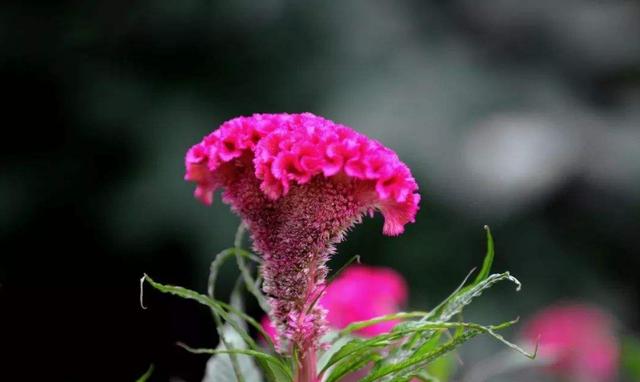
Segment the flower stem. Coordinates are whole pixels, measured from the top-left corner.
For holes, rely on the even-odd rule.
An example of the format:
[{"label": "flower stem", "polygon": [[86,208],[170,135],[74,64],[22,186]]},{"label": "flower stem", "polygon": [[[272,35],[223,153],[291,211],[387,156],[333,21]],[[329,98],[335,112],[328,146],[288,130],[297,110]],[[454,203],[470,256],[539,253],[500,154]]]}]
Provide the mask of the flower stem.
[{"label": "flower stem", "polygon": [[316,355],[315,349],[308,349],[301,357],[299,366],[296,377],[295,382],[319,382],[319,379],[317,378]]}]

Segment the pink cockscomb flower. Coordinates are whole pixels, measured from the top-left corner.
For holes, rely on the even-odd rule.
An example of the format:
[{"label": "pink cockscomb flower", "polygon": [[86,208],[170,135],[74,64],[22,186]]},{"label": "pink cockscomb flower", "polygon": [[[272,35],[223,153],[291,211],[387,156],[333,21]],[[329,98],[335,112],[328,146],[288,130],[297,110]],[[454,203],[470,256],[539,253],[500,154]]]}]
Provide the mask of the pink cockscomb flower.
[{"label": "pink cockscomb flower", "polygon": [[[354,322],[366,320],[400,311],[401,306],[406,303],[408,296],[408,289],[405,281],[401,275],[392,269],[384,267],[375,267],[360,265],[354,265],[347,268],[342,274],[329,284],[319,302],[321,306],[328,311],[327,318],[328,325],[335,329],[341,329]],[[388,332],[400,321],[394,320],[379,323],[354,332],[364,337],[370,337]],[[277,337],[276,329],[266,315],[262,320],[263,328],[275,342]]]},{"label": "pink cockscomb flower", "polygon": [[264,262],[261,270],[264,278],[263,290],[268,295],[272,309],[271,316],[279,330],[280,339],[301,350],[317,348],[319,337],[324,331],[325,310],[318,306],[311,306],[323,289],[327,270],[324,264],[347,229],[360,220],[363,215],[379,210],[385,218],[383,233],[395,236],[403,232],[405,224],[414,221],[420,199],[415,181],[408,168],[393,151],[345,126],[308,113],[298,114],[259,114],[229,120],[189,150],[186,156],[186,179],[196,183],[195,197],[209,205],[217,188],[224,189],[223,198],[242,219],[251,232],[255,250],[262,255]]},{"label": "pink cockscomb flower", "polygon": [[617,339],[613,331],[612,319],[604,312],[594,307],[580,304],[567,304],[549,307],[535,315],[523,330],[523,335],[526,340],[532,343],[539,339],[539,356],[551,363],[548,370],[578,382],[592,382],[611,381],[616,377],[619,357],[619,348]]}]

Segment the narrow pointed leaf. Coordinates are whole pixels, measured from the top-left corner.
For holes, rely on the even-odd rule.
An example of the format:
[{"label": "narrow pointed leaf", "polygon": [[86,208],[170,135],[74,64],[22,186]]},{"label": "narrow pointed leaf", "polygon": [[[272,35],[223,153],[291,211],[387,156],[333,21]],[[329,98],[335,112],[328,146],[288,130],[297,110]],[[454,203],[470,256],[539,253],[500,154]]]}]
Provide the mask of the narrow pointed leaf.
[{"label": "narrow pointed leaf", "polygon": [[348,325],[343,329],[339,332],[339,336],[343,336],[351,333],[358,330],[383,322],[399,319],[420,318],[425,316],[429,314],[428,312],[417,311],[415,312],[401,312],[378,317],[363,321],[354,322]]},{"label": "narrow pointed leaf", "polygon": [[495,255],[494,246],[494,241],[489,226],[485,225],[484,227],[486,231],[487,243],[487,251],[483,263],[482,267],[476,278],[472,284],[475,285],[487,278],[489,276]]},{"label": "narrow pointed leaf", "polygon": [[147,370],[141,377],[136,380],[136,382],[147,382],[153,373],[154,369],[154,365],[152,363]]},{"label": "narrow pointed leaf", "polygon": [[334,382],[339,381],[343,377],[347,375],[355,372],[367,366],[367,365],[380,359],[382,357],[377,353],[369,353],[363,355],[352,357],[336,366],[331,372],[327,378],[325,382]]},{"label": "narrow pointed leaf", "polygon": [[331,283],[334,279],[338,277],[349,265],[355,261],[359,264],[360,262],[360,255],[354,255],[343,265],[331,275],[327,278],[327,284]]},{"label": "narrow pointed leaf", "polygon": [[505,272],[500,274],[492,274],[482,281],[454,297],[444,308],[440,316],[440,320],[447,321],[457,314],[461,312],[463,308],[471,303],[473,299],[479,296],[487,289],[491,287],[498,282],[505,280],[508,280],[516,284],[516,291],[520,291],[521,284],[515,277],[511,276],[509,272]]},{"label": "narrow pointed leaf", "polygon": [[[161,292],[176,295],[183,298],[194,300],[208,307],[226,321],[241,337],[246,344],[254,351],[259,348],[255,342],[251,337],[230,315],[227,311],[228,310],[237,315],[241,313],[228,305],[215,300],[191,290],[179,286],[165,285],[156,282],[145,274],[142,279]],[[260,359],[258,361],[266,376],[269,381],[275,381],[275,377],[271,369]],[[255,320],[246,320],[259,327]],[[243,318],[248,316],[242,314]],[[223,306],[228,309],[226,311]]]},{"label": "narrow pointed leaf", "polygon": [[395,373],[405,371],[412,371],[425,366],[431,361],[451,351],[463,343],[479,334],[481,332],[475,330],[471,330],[460,336],[449,341],[431,352],[417,356],[414,356],[396,363],[385,365],[379,368],[359,382],[372,382],[386,376],[391,376]]},{"label": "narrow pointed leaf", "polygon": [[178,347],[179,346],[192,353],[197,354],[237,354],[248,355],[261,360],[265,361],[271,365],[277,367],[282,372],[291,380],[293,379],[292,375],[290,370],[286,367],[275,357],[267,353],[259,351],[248,349],[238,349],[228,350],[218,349],[196,348],[192,348],[182,343],[178,343]]}]

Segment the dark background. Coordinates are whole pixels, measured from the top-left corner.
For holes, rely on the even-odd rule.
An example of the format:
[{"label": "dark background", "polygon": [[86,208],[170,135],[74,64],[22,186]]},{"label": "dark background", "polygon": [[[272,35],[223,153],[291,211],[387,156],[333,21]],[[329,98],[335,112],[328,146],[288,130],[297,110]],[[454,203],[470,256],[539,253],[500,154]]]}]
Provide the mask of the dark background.
[{"label": "dark background", "polygon": [[[411,287],[411,308],[426,309],[441,301],[482,258],[485,249],[483,224],[491,225],[496,239],[496,271],[511,270],[525,285],[519,294],[504,285],[479,300],[471,315],[486,323],[527,315],[549,303],[577,299],[601,306],[615,315],[621,337],[640,329],[638,235],[640,227],[640,3],[631,1],[560,1],[508,2],[493,0],[339,2],[152,0],[97,2],[4,2],[0,7],[0,77],[3,91],[0,189],[0,380],[134,380],[152,363],[157,365],[153,380],[200,380],[207,357],[187,354],[173,345],[177,341],[211,348],[217,340],[209,313],[198,305],[146,290],[146,312],[139,307],[138,282],[144,271],[160,281],[204,291],[208,265],[215,253],[229,246],[238,221],[218,199],[210,209],[192,199],[193,186],[183,181],[183,156],[188,147],[228,118],[259,112],[314,112],[380,139],[409,164],[419,182],[423,199],[417,220],[401,238],[382,237],[380,217],[363,222],[340,247],[334,266],[359,253],[365,263],[391,266],[405,275]],[[227,294],[235,277],[230,267],[220,285]],[[468,356],[472,365],[484,350],[471,345]]]}]

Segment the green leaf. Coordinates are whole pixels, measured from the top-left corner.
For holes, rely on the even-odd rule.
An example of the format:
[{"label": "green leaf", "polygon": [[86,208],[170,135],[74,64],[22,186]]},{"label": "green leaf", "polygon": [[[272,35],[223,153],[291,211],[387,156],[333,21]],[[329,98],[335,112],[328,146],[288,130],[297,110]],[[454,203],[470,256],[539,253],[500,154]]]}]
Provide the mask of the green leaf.
[{"label": "green leaf", "polygon": [[207,293],[210,298],[215,298],[215,287],[218,273],[220,269],[226,260],[231,257],[236,255],[234,248],[230,248],[222,251],[216,255],[210,265],[210,270],[208,280],[208,286]]},{"label": "green leaf", "polygon": [[[212,309],[212,313],[216,324],[216,329],[219,336],[219,342],[218,349],[234,350],[236,347],[244,349],[246,346],[239,337],[237,332],[232,329],[231,323],[223,324],[220,315],[217,311]],[[238,382],[245,382],[245,378],[236,354],[232,353],[225,355],[216,355],[214,361],[217,361],[219,368],[224,367],[232,372]],[[231,305],[242,310],[242,301],[239,295],[238,284],[237,282],[231,296]],[[236,315],[230,314],[228,320],[233,320],[237,326],[246,332],[246,323]],[[209,296],[213,299],[213,295]]]},{"label": "green leaf", "polygon": [[[208,290],[209,298],[215,301],[215,285],[219,270],[222,265],[229,257],[234,256],[237,258],[245,257],[254,260],[252,254],[241,249],[237,248],[229,248],[219,253],[211,263],[209,275]],[[260,332],[272,349],[274,347],[271,338],[255,320],[242,312],[220,301],[216,301],[218,305],[225,307],[225,308],[248,322]],[[241,224],[236,235],[236,242],[240,242],[241,240],[242,225]],[[216,314],[220,314],[214,310],[214,318],[217,324]],[[247,280],[243,274],[243,279]],[[255,284],[253,288],[257,288]],[[247,337],[251,338],[248,334]]]},{"label": "green leaf", "polygon": [[[511,348],[520,352],[529,357],[535,357],[535,354],[531,355],[516,345],[511,343],[495,332],[497,330],[501,330],[514,324],[518,320],[514,320],[495,326],[484,326],[472,323],[458,322],[408,322],[398,326],[401,328],[388,333],[383,334],[367,339],[355,338],[340,348],[329,360],[322,370],[322,373],[332,366],[350,357],[360,356],[394,344],[401,338],[415,333],[428,332],[435,330],[464,328],[470,330],[480,333],[486,333]],[[417,353],[416,357],[424,355]]]},{"label": "green leaf", "polygon": [[489,226],[485,225],[484,228],[486,230],[487,242],[487,251],[483,263],[481,270],[472,284],[472,285],[476,285],[488,277],[492,266],[495,254],[494,247],[494,242]]},{"label": "green leaf", "polygon": [[246,288],[256,299],[259,305],[264,312],[267,313],[270,311],[270,307],[264,295],[260,290],[258,286],[260,284],[251,276],[251,272],[245,261],[245,251],[239,248],[234,248],[234,253],[236,256],[237,265],[240,270]]},{"label": "green leaf", "polygon": [[[419,320],[421,322],[437,319],[440,319],[442,311],[462,290],[469,279],[475,270],[475,268],[469,272],[455,290],[446,298],[432,310]],[[411,349],[417,343],[427,341],[431,337],[432,333],[426,333],[426,338],[420,338],[421,333],[417,333],[406,342],[402,347],[398,348],[394,351],[394,356],[407,356],[403,354],[407,349]]]},{"label": "green leaf", "polygon": [[329,349],[322,353],[318,360],[317,365],[317,370],[325,370],[325,367],[333,355],[342,348],[346,344],[354,338],[345,336],[334,340],[329,340],[329,338],[336,337],[336,332],[330,332],[321,339],[321,342],[326,343],[332,343]]},{"label": "green leaf", "polygon": [[[521,285],[518,280],[507,272],[499,274],[490,274],[495,254],[493,238],[489,228],[485,226],[487,237],[487,251],[480,272],[469,285],[465,285],[474,270],[469,273],[455,291],[426,315],[418,319],[418,322],[408,322],[397,325],[394,331],[401,330],[406,330],[427,322],[447,322],[457,315],[461,315],[463,309],[486,290],[498,282],[508,280],[516,283],[516,290],[520,290]],[[434,346],[441,348],[440,342],[433,338],[438,337],[443,330],[448,334],[448,329],[439,330],[435,328],[431,330],[423,329],[414,332],[412,336],[403,342],[401,346],[391,349],[388,355],[381,364],[376,367],[376,371],[390,364],[396,364],[411,358],[420,357],[435,351]],[[450,327],[457,330],[453,338],[460,338],[467,335],[469,331],[473,330],[490,335],[511,348],[520,352],[528,357],[535,357],[535,351],[533,355],[526,352],[494,332],[499,327],[483,327],[479,325],[475,328],[468,326]],[[393,372],[393,378],[403,378],[415,374],[411,368],[402,372]],[[388,382],[391,377],[387,375],[383,379]]]},{"label": "green leaf", "polygon": [[192,353],[197,354],[230,354],[247,355],[266,362],[270,365],[277,367],[280,371],[286,375],[288,380],[293,380],[293,377],[289,368],[282,364],[282,363],[279,359],[272,355],[259,351],[247,349],[234,349],[230,350],[220,349],[192,348],[182,343],[178,343],[179,346]]},{"label": "green leaf", "polygon": [[632,337],[628,337],[623,340],[622,347],[622,365],[625,372],[631,379],[629,380],[640,381],[640,340],[636,338]]},{"label": "green leaf", "polygon": [[399,335],[395,335],[385,334],[386,335],[381,335],[368,339],[355,338],[348,342],[332,355],[328,362],[324,366],[321,370],[321,373],[323,373],[333,366],[343,360],[348,360],[348,358],[362,355],[362,353],[370,353],[375,349],[385,348],[393,343],[388,338],[399,338]]},{"label": "green leaf", "polygon": [[[230,349],[223,332],[223,324],[220,318],[222,316],[250,346],[255,348],[256,346],[252,339],[240,325],[237,321],[227,314],[213,298],[202,295],[196,292],[179,286],[163,285],[155,282],[149,276],[145,274],[142,280],[145,280],[151,285],[162,292],[176,295],[185,298],[195,300],[210,308],[214,316],[216,323],[216,328],[218,332],[222,346],[227,349]],[[229,359],[237,378],[238,382],[245,382],[241,374],[239,365],[234,355],[230,355]],[[214,283],[210,283],[209,288],[210,295],[213,296],[214,288]],[[215,275],[213,279],[215,282]]]},{"label": "green leaf", "polygon": [[[418,368],[426,366],[428,363],[454,349],[461,344],[481,333],[487,334],[511,348],[532,359],[536,355],[528,353],[516,345],[509,342],[496,332],[514,324],[518,320],[514,320],[493,326],[485,326],[473,323],[457,322],[421,322],[405,323],[404,328],[400,330],[374,337],[368,340],[361,340],[347,348],[348,343],[339,351],[334,360],[334,364],[354,354],[360,354],[369,351],[377,344],[391,343],[401,337],[415,333],[437,330],[462,328],[467,329],[446,343],[428,352],[421,352],[406,358],[388,358],[393,362],[382,365],[374,370],[371,375],[376,376],[373,380],[384,377],[388,375],[400,373],[404,374],[412,372]],[[362,381],[370,381],[369,376]],[[330,360],[329,365],[333,364]]]},{"label": "green leaf", "polygon": [[[472,274],[475,270],[475,267],[469,272],[460,284],[450,295],[431,311],[430,315],[424,318],[424,320],[431,320],[437,317],[437,319],[447,321],[440,315],[446,306],[450,305],[452,301],[472,288],[488,278],[493,262],[495,254],[494,247],[494,242],[489,227],[485,225],[485,229],[487,234],[487,252],[483,262],[483,265],[479,273],[471,284],[465,287],[465,285]],[[519,286],[520,282],[516,282]],[[518,285],[518,291],[520,288]]]},{"label": "green leaf", "polygon": [[314,308],[316,304],[323,295],[327,285],[336,277],[341,274],[343,270],[355,260],[359,263],[360,259],[359,255],[355,255],[350,259],[340,268],[331,276],[330,276],[325,284],[324,288],[318,293],[313,300],[309,305],[306,312],[308,314]]},{"label": "green leaf", "polygon": [[[261,382],[262,378],[258,368],[253,357],[246,355],[233,353],[227,354],[221,354],[219,353],[211,356],[207,363],[205,375],[203,382],[231,382],[240,379],[251,382]],[[228,350],[233,351],[247,348],[242,339],[228,323],[221,329],[221,340],[216,349],[220,351]]]},{"label": "green leaf", "polygon": [[417,349],[414,353],[414,355],[419,355],[427,353],[433,351],[438,345],[440,341],[442,333],[442,331],[436,331],[430,336],[431,337],[420,346]]},{"label": "green leaf", "polygon": [[[434,350],[439,346],[442,333],[447,331],[443,329],[441,330],[429,331],[427,336],[423,336],[426,340],[419,346],[417,348],[413,353],[407,352],[404,354],[412,354],[408,356],[417,356],[428,353]],[[414,377],[420,380],[439,381],[424,370],[419,370],[417,374],[414,372],[404,374],[402,380],[406,380],[408,382],[414,380]],[[435,363],[443,357],[441,357],[433,361]],[[411,350],[410,345],[407,349]],[[465,331],[461,327],[460,330]],[[429,365],[430,367],[433,363]]]},{"label": "green leaf", "polygon": [[175,295],[186,299],[190,299],[196,301],[205,306],[206,306],[215,311],[233,327],[242,337],[250,347],[257,348],[254,340],[231,318],[227,312],[222,308],[222,304],[218,301],[183,287],[170,285],[165,285],[155,282],[152,278],[145,274],[142,279],[161,292]]},{"label": "green leaf", "polygon": [[[241,317],[259,329],[267,338],[268,336],[257,322],[242,312],[238,311],[231,306],[213,299],[209,297],[179,286],[165,285],[156,282],[145,274],[141,280],[141,284],[145,281],[158,290],[162,292],[172,294],[184,298],[194,300],[208,307],[228,323],[251,349],[257,351],[259,348],[255,342],[251,337],[230,315],[228,311]],[[258,360],[259,363],[269,381],[275,381],[275,377],[272,370],[262,360]],[[142,301],[142,291],[141,293],[141,303]]]},{"label": "green leaf", "polygon": [[455,296],[443,309],[439,319],[443,321],[447,321],[455,315],[460,313],[464,307],[470,304],[473,299],[481,295],[483,291],[491,287],[498,282],[505,280],[508,280],[516,284],[516,291],[521,290],[521,284],[515,277],[511,276],[509,272],[505,272],[500,274],[492,274],[477,284],[468,289],[462,291]]},{"label": "green leaf", "polygon": [[424,382],[441,382],[441,380],[436,376],[430,374],[426,371],[425,370],[422,370],[417,372],[408,375],[401,380],[402,382],[406,382],[418,380]]},{"label": "green leaf", "polygon": [[[501,330],[509,327],[518,322],[519,318],[514,320],[505,322],[498,325],[486,326],[473,323],[459,322],[437,322],[421,323],[415,330],[441,329],[456,329],[460,328],[469,329],[490,335],[492,337],[512,349],[532,359],[536,357],[538,345],[532,354],[507,340],[495,331]],[[459,332],[461,336],[464,334]]]},{"label": "green leaf", "polygon": [[236,231],[236,233],[234,237],[234,248],[242,248],[242,243],[247,226],[243,223],[245,222],[241,222],[238,227]]},{"label": "green leaf", "polygon": [[379,354],[374,352],[356,356],[350,358],[336,366],[331,372],[327,378],[325,382],[334,382],[338,381],[343,377],[347,375],[355,372],[361,369],[366,366],[370,363],[378,361],[381,357]]},{"label": "green leaf", "polygon": [[401,376],[406,375],[426,366],[431,362],[443,355],[453,350],[460,345],[479,334],[483,333],[488,334],[509,347],[530,358],[535,358],[537,351],[537,345],[534,353],[529,353],[505,339],[494,331],[509,327],[518,321],[518,319],[493,326],[484,326],[472,323],[440,322],[435,322],[421,325],[416,327],[416,330],[431,329],[446,329],[463,328],[469,330],[461,332],[446,343],[431,351],[418,353],[408,358],[402,359],[397,362],[381,366],[374,373],[361,381],[369,381],[370,376],[374,380],[389,375],[397,375]]},{"label": "green leaf", "polygon": [[355,261],[359,264],[360,262],[360,255],[354,255],[343,265],[331,275],[327,278],[327,284],[331,283],[334,279],[340,275],[349,265]]},{"label": "green leaf", "polygon": [[[256,366],[253,359],[247,356],[240,356],[232,353],[230,354],[219,354],[213,355],[207,363],[206,375],[212,374],[209,379],[212,382],[228,380],[229,381],[237,380],[238,382],[251,381],[256,381],[261,382],[262,379]],[[217,348],[219,350],[224,350],[245,349],[246,345],[238,334],[230,324],[222,324],[219,313],[213,312],[220,341]],[[244,311],[244,305],[240,290],[241,282],[241,278],[238,278],[230,296],[230,305],[238,311]],[[234,320],[239,327],[246,331],[247,329],[247,324],[241,317],[235,314],[230,314],[229,319]]]},{"label": "green leaf", "polygon": [[[244,262],[244,257],[252,258],[254,256],[238,247],[241,245],[244,229],[244,224],[241,224],[237,230],[234,242],[235,248],[227,249],[218,254],[211,263],[208,284],[208,294],[211,300],[215,300],[215,288],[218,272],[226,260],[232,256],[236,258],[242,276],[248,289],[254,294],[260,303],[264,301],[260,300],[261,295],[253,289],[257,289]],[[221,313],[217,310],[212,308],[212,311],[222,346],[226,349],[232,350],[221,331],[223,324],[220,318]],[[240,371],[240,366],[236,358],[235,354],[230,354],[228,357],[239,382],[245,382]],[[240,294],[237,288],[233,288],[236,292],[236,300]],[[271,376],[265,365],[265,370],[268,374],[267,377],[271,380]],[[244,331],[243,337],[248,337],[251,341],[250,336],[246,335],[246,327]],[[239,316],[235,319],[240,321]],[[255,347],[255,343],[252,347]]]},{"label": "green leaf", "polygon": [[343,329],[339,332],[339,336],[343,336],[366,327],[372,326],[381,322],[389,321],[398,319],[419,318],[423,317],[429,314],[428,312],[417,311],[415,312],[401,312],[378,317],[372,319],[361,321],[354,322],[348,325]]},{"label": "green leaf", "polygon": [[152,363],[148,368],[146,372],[140,377],[135,381],[137,382],[147,382],[151,376],[154,370],[154,366]]},{"label": "green leaf", "polygon": [[230,313],[239,316],[248,323],[255,329],[257,330],[259,334],[263,337],[269,346],[272,351],[275,351],[275,347],[270,337],[264,329],[261,324],[256,321],[255,319],[243,312],[235,309],[234,307],[230,305],[220,301],[218,301],[219,305],[225,309]]},{"label": "green leaf", "polygon": [[481,333],[477,330],[471,330],[460,336],[456,337],[439,347],[430,352],[405,359],[398,362],[381,366],[359,382],[371,382],[386,376],[393,376],[393,374],[400,372],[409,372],[416,371],[416,369],[423,367],[431,361],[451,351],[461,344]]},{"label": "green leaf", "polygon": [[449,354],[438,358],[433,361],[429,364],[427,368],[428,376],[434,381],[448,381],[453,373],[456,365],[455,360],[453,354]]},{"label": "green leaf", "polygon": [[264,295],[259,288],[259,283],[256,282],[252,276],[249,267],[245,261],[245,257],[250,259],[257,263],[260,263],[260,259],[247,252],[242,249],[242,242],[246,227],[244,223],[241,223],[238,228],[235,237],[233,250],[236,257],[236,261],[247,289],[256,299],[262,310],[266,313],[270,312],[270,307]]},{"label": "green leaf", "polygon": [[463,291],[464,286],[468,280],[475,270],[475,267],[467,274],[463,280],[453,292],[444,300],[439,304],[426,316],[421,319],[425,321],[430,320],[436,317],[439,317],[443,309],[457,296]]},{"label": "green leaf", "polygon": [[[436,320],[445,322],[450,320],[454,316],[459,313],[477,297],[481,295],[483,291],[489,288],[499,281],[506,280],[510,280],[516,284],[516,291],[520,290],[521,285],[519,281],[507,272],[500,274],[494,274],[487,277],[475,285],[464,287],[473,270],[472,270],[454,292],[428,314],[421,318],[420,322],[435,318]],[[397,349],[396,357],[401,358],[408,356],[403,354],[406,350],[425,342],[431,337],[432,333],[426,331],[425,333],[416,334],[401,348]],[[423,335],[422,339],[419,334]]]},{"label": "green leaf", "polygon": [[[240,312],[244,311],[244,303],[241,292],[241,287],[243,284],[242,279],[240,276],[236,281],[236,282],[232,291],[230,295],[230,302],[229,306],[236,311]],[[239,325],[241,325],[246,331],[246,324],[241,316],[233,314],[230,316],[237,321]]]}]

